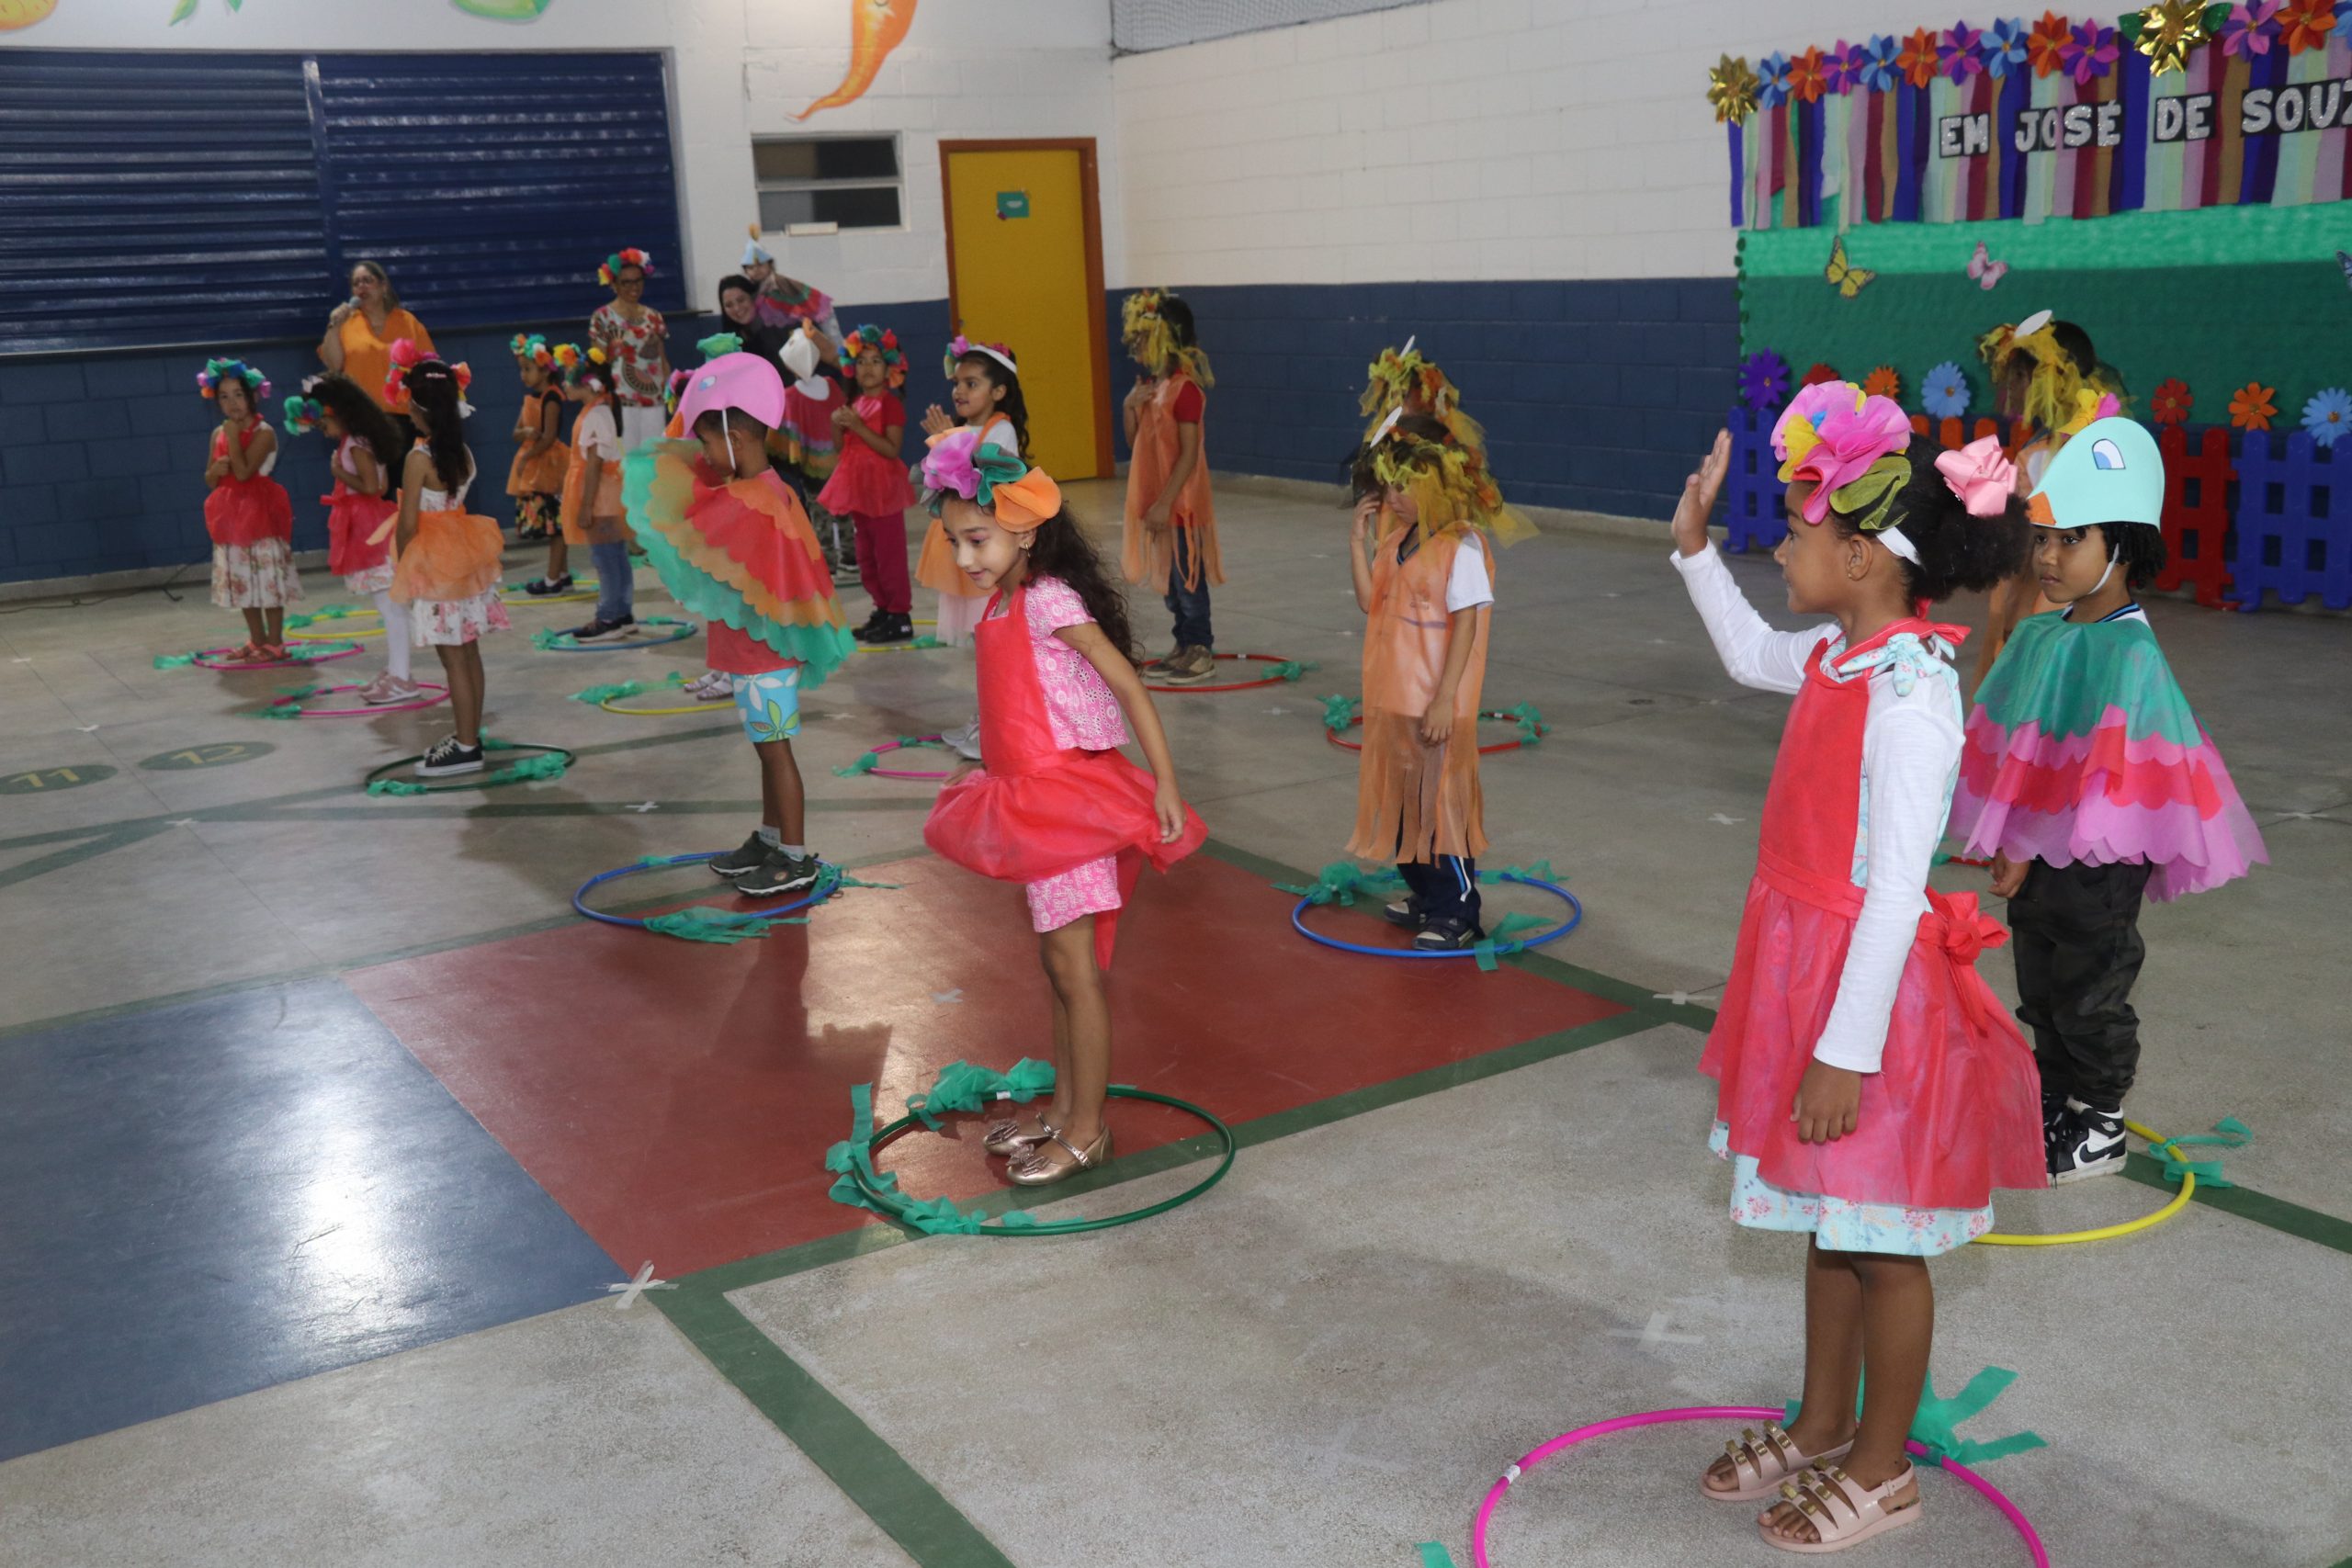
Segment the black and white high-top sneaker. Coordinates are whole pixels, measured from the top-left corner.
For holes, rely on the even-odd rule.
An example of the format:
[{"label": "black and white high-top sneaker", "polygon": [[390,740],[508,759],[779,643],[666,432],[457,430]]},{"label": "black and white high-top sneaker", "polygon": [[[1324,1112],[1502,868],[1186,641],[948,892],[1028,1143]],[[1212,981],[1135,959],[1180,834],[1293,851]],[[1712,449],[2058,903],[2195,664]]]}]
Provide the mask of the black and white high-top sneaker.
[{"label": "black and white high-top sneaker", "polygon": [[2086,1106],[2073,1110],[2063,1137],[2050,1141],[2050,1179],[2053,1185],[2105,1175],[2120,1173],[2124,1169],[2127,1152],[2124,1123],[2120,1115],[2112,1115]]}]

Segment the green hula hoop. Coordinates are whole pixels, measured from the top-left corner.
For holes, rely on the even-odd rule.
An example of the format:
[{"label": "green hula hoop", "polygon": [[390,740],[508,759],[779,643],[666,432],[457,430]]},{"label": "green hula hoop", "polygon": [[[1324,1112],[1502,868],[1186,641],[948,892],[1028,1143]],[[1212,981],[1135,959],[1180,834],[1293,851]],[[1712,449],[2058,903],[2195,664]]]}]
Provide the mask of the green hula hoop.
[{"label": "green hula hoop", "polygon": [[[1173,1197],[1131,1212],[1097,1219],[1069,1219],[1009,1228],[997,1222],[980,1224],[975,1234],[1001,1236],[1044,1236],[1080,1234],[1125,1225],[1168,1212],[1207,1192],[1222,1179],[1233,1164],[1238,1145],[1230,1128],[1213,1113],[1192,1102],[1129,1086],[1111,1085],[1106,1091],[1109,1097],[1156,1103],[1183,1111],[1204,1122],[1222,1143],[1222,1157],[1205,1179]],[[879,1189],[868,1180],[861,1166],[853,1161],[849,1172],[871,1206],[905,1224],[905,1194]],[[869,1156],[900,1135],[922,1123],[912,1111],[875,1132],[865,1145]]]}]

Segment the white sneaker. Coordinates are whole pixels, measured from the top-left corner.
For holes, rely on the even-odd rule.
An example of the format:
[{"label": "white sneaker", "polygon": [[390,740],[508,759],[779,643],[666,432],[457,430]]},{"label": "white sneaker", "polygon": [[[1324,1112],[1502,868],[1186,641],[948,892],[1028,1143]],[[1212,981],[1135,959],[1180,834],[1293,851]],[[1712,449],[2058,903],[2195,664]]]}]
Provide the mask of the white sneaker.
[{"label": "white sneaker", "polygon": [[398,705],[414,701],[424,695],[420,685],[411,681],[400,680],[388,675],[382,678],[381,685],[371,694],[363,692],[362,701],[368,705]]},{"label": "white sneaker", "polygon": [[983,759],[979,739],[979,720],[977,714],[966,726],[942,736],[943,742],[966,759],[977,761]]}]

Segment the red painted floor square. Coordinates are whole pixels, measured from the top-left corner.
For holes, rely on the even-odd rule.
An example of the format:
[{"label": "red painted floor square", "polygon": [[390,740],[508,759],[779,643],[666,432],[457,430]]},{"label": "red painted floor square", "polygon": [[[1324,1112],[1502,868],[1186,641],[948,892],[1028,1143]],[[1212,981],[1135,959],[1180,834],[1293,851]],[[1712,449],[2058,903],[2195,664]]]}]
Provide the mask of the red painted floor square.
[{"label": "red painted floor square", "polygon": [[[860,872],[899,891],[851,889],[802,926],[727,948],[588,923],[353,971],[346,983],[586,1231],[625,1265],[650,1258],[663,1275],[689,1272],[852,1228],[868,1218],[829,1200],[823,1152],[848,1132],[850,1086],[871,1080],[885,1120],[957,1057],[1003,1066],[1022,1055],[1050,1056],[1049,1002],[1022,894],[926,856]],[[1374,960],[1311,946],[1288,929],[1288,900],[1251,872],[1202,854],[1144,884],[1124,919],[1112,983],[1116,1080],[1194,1100],[1237,1123],[1617,1014],[1621,1006],[1521,970]],[[969,1199],[997,1183],[974,1139],[901,1139],[888,1160],[910,1192]],[[1127,1107],[1114,1119],[1121,1150],[1133,1153],[1199,1130],[1185,1117]],[[700,894],[698,866],[660,874],[684,894]]]}]

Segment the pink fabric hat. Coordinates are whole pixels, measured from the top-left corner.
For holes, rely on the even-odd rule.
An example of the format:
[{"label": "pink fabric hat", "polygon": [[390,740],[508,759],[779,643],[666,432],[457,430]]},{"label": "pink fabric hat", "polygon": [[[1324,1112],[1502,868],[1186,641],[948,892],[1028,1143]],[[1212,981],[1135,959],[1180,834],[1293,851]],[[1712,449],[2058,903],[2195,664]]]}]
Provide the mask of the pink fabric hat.
[{"label": "pink fabric hat", "polygon": [[785,389],[778,369],[763,356],[741,352],[720,355],[690,372],[677,409],[680,432],[690,434],[699,415],[711,411],[737,410],[772,431],[784,423]]}]

